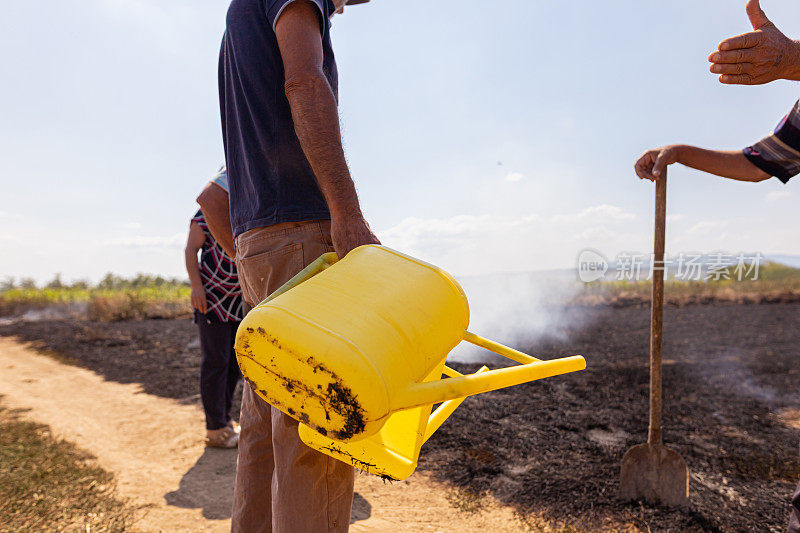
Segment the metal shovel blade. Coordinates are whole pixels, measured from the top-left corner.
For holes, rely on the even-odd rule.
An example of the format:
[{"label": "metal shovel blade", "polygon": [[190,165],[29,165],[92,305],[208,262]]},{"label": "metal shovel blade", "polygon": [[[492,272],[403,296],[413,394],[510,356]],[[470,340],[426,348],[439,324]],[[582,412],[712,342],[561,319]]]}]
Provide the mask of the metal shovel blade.
[{"label": "metal shovel blade", "polygon": [[620,495],[624,500],[643,500],[650,503],[678,507],[684,507],[688,505],[688,497],[689,479],[687,465],[678,453],[663,446],[656,446],[648,444],[642,444],[630,448],[624,456],[621,464]]}]

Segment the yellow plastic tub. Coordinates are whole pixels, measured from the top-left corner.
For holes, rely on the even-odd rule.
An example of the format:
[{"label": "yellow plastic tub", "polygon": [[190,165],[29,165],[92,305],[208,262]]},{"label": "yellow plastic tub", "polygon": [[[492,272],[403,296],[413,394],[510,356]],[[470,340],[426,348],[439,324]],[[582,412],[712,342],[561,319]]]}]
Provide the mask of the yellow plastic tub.
[{"label": "yellow plastic tub", "polygon": [[[407,479],[416,469],[420,453],[421,447],[466,398],[460,398],[443,403],[431,415],[431,406],[427,405],[399,411],[390,415],[386,422],[376,434],[365,439],[344,443],[325,437],[302,423],[299,426],[299,436],[306,445],[366,472],[388,479],[397,480]],[[440,380],[442,374],[451,377],[462,376],[456,371],[444,365],[442,372],[435,372],[424,381]],[[478,372],[484,372],[489,370],[484,366]]]}]

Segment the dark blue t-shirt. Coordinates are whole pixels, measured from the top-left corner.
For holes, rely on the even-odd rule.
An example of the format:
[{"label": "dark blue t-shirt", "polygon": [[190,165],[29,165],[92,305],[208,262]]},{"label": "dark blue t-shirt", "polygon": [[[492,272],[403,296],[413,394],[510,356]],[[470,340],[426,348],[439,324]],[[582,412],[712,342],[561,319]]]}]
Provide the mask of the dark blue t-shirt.
[{"label": "dark blue t-shirt", "polygon": [[[289,104],[284,91],[285,80],[282,59],[274,30],[275,23],[283,9],[294,0],[232,0],[228,11],[226,29],[221,48],[219,70],[219,84],[222,127],[230,190],[230,213],[234,236],[254,228],[289,222],[330,219],[329,210],[295,132]],[[330,39],[330,17],[335,9],[332,0],[312,0],[320,10],[321,35],[323,47],[323,69],[334,94],[338,95],[337,69]]]}]

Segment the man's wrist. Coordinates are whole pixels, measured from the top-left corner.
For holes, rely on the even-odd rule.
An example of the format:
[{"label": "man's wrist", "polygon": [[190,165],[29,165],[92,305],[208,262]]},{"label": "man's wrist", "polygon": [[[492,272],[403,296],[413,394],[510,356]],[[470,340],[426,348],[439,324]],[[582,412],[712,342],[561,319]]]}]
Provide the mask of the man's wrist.
[{"label": "man's wrist", "polygon": [[686,160],[687,153],[691,147],[687,145],[674,145],[673,148],[675,152],[675,162],[683,165]]},{"label": "man's wrist", "polygon": [[781,78],[794,81],[800,81],[800,41],[794,40],[790,40],[791,44],[783,60],[784,64]]}]

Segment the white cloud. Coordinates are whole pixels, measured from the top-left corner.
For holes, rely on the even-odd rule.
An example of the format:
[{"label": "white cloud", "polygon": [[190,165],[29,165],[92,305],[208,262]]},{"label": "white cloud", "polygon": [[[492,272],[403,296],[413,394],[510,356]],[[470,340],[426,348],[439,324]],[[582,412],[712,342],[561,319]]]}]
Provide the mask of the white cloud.
[{"label": "white cloud", "polygon": [[141,229],[142,226],[141,223],[135,222],[129,222],[125,224],[122,226],[126,229],[135,230]]},{"label": "white cloud", "polygon": [[790,191],[782,190],[772,191],[768,193],[765,197],[766,201],[771,203],[786,199],[792,196],[792,194]]},{"label": "white cloud", "polygon": [[519,182],[525,177],[524,174],[517,172],[510,172],[506,177],[505,179],[510,182]]},{"label": "white cloud", "polygon": [[666,222],[676,222],[684,219],[686,215],[675,213],[673,214],[668,214],[666,217]]},{"label": "white cloud", "polygon": [[635,214],[626,212],[622,208],[607,204],[600,204],[602,205],[588,207],[575,214],[565,215],[557,215],[554,219],[555,222],[561,223],[573,221],[584,221],[590,219],[600,219],[620,221],[632,220],[636,218]]},{"label": "white cloud", "polygon": [[615,250],[645,242],[643,229],[629,223],[636,216],[615,206],[605,204],[588,208],[576,213],[546,217],[535,215],[509,217],[494,215],[461,215],[440,219],[407,218],[388,230],[378,233],[383,244],[431,262],[459,275],[483,274],[507,271],[525,271],[572,267],[579,250],[586,247]]},{"label": "white cloud", "polygon": [[705,234],[718,232],[727,227],[728,225],[728,221],[701,221],[691,227],[687,231],[687,233],[692,234]]}]

